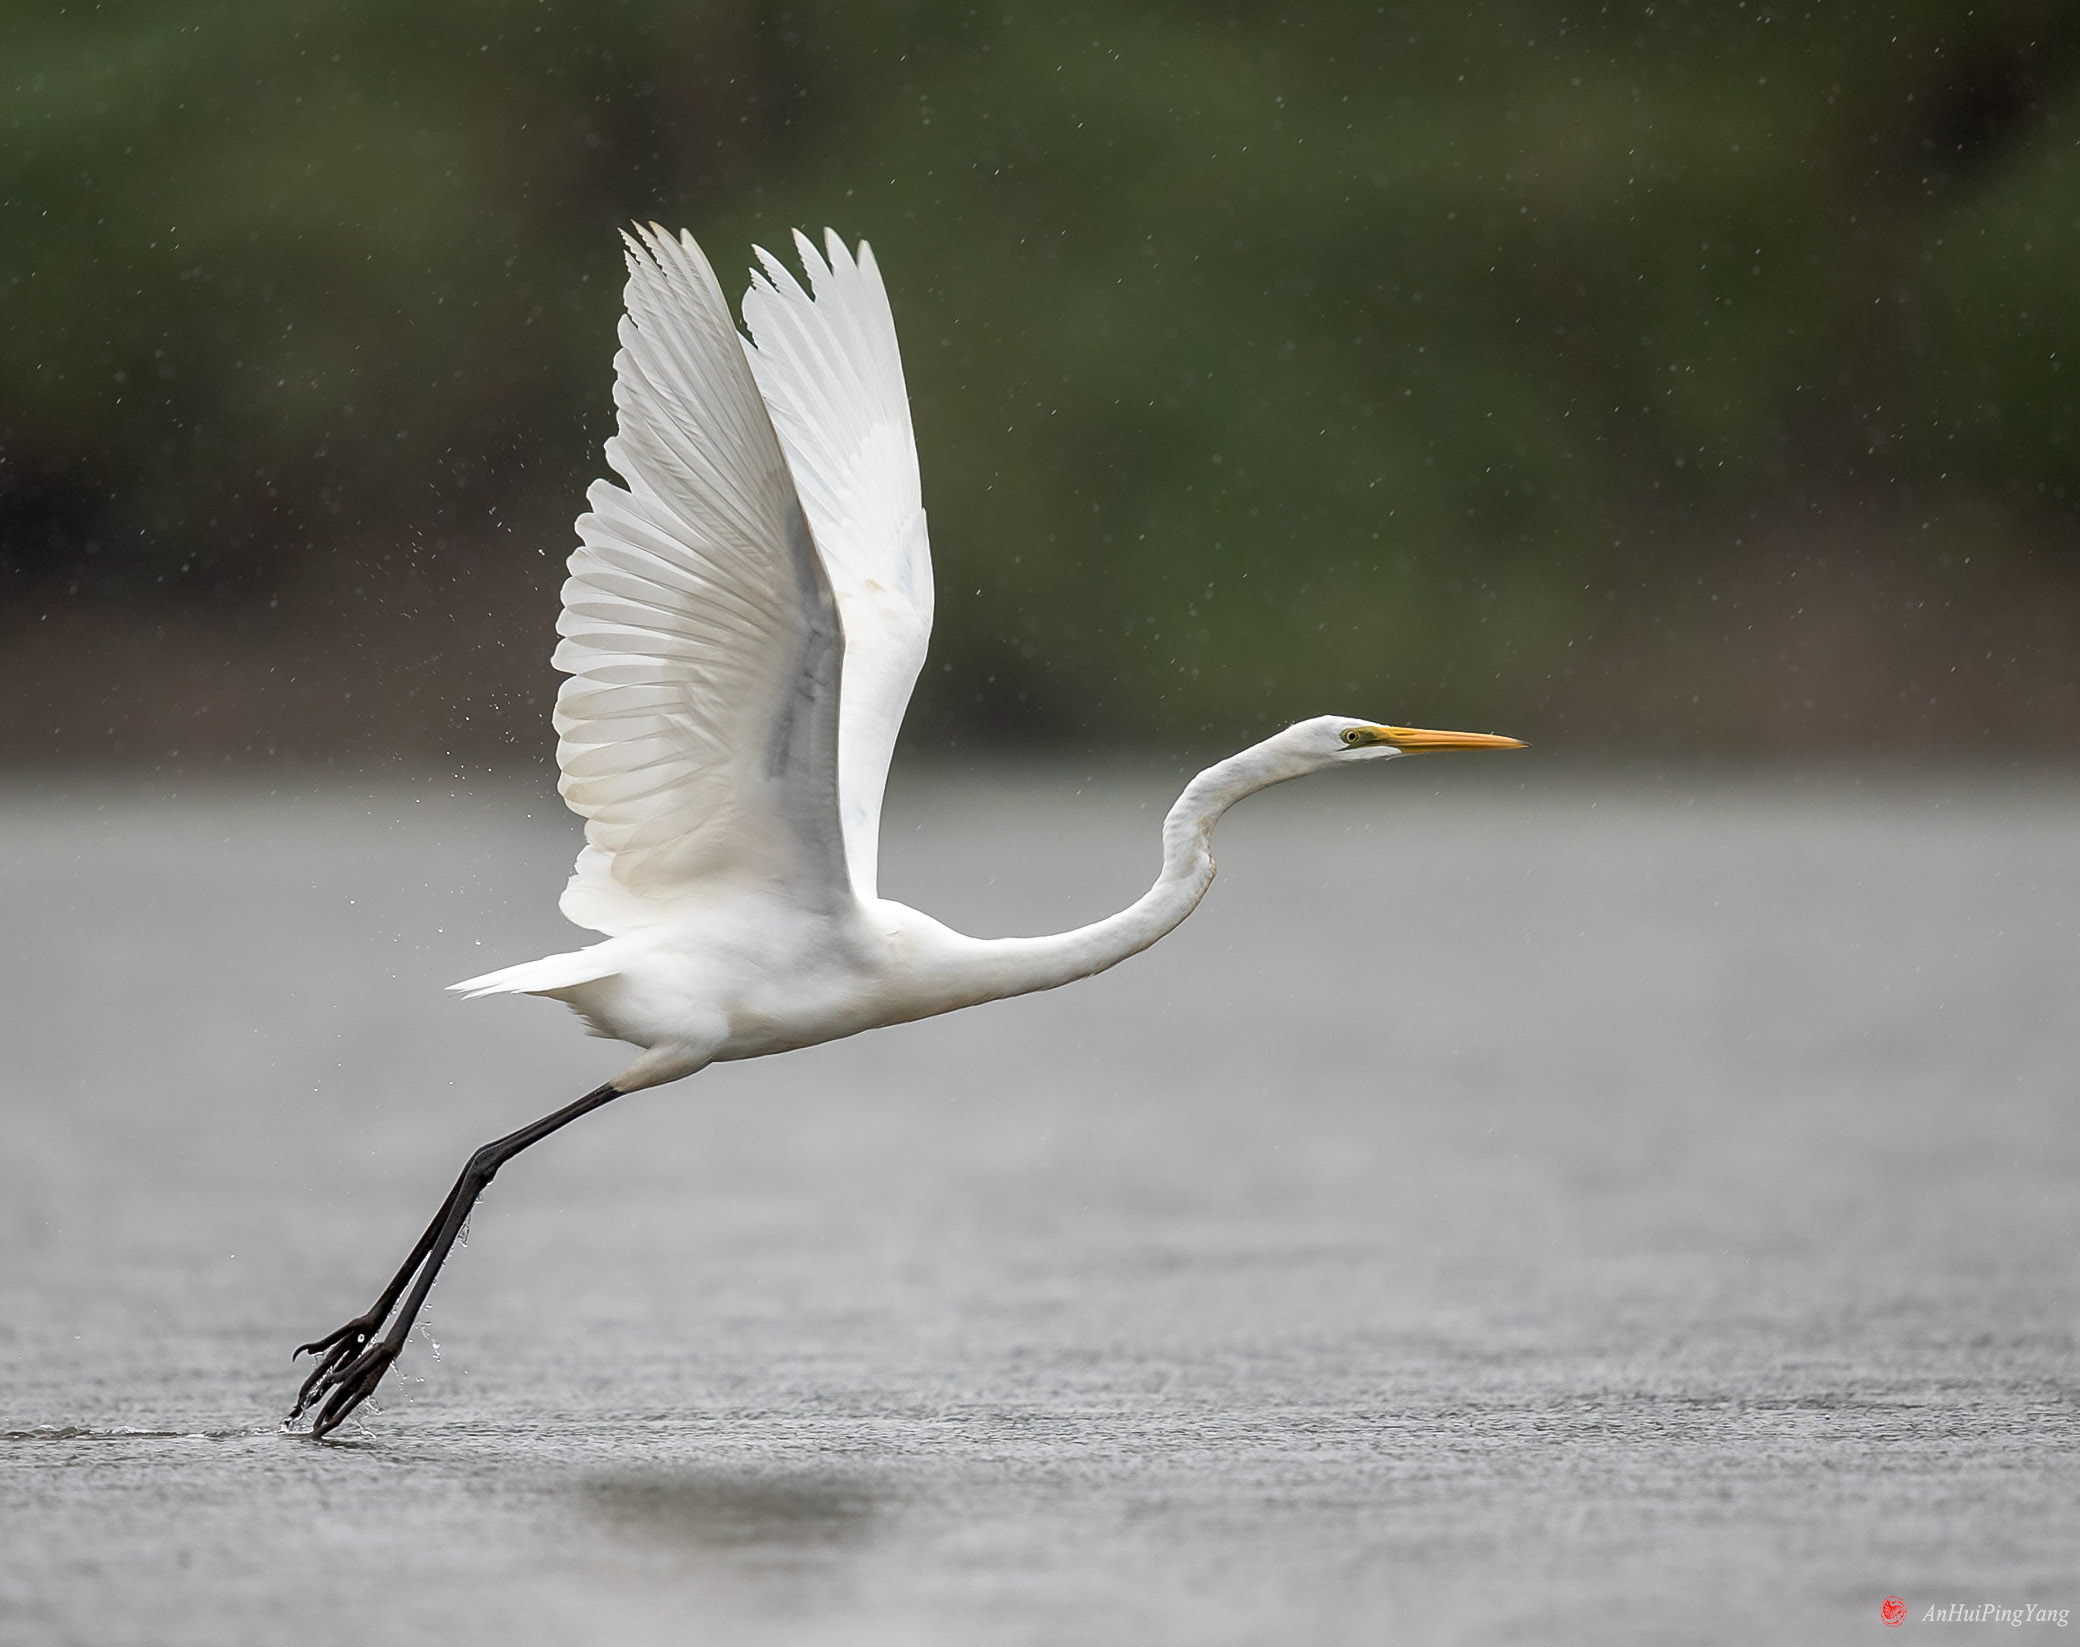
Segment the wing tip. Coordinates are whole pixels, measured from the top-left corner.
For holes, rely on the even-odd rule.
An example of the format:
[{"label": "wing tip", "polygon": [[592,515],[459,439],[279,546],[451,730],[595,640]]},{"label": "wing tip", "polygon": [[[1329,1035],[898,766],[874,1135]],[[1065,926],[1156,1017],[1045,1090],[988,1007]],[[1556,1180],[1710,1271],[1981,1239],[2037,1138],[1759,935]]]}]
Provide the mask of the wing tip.
[{"label": "wing tip", "polygon": [[799,295],[806,296],[794,274],[783,259],[775,255],[762,245],[755,243],[752,250],[760,266],[751,270],[754,291],[761,285],[777,295],[784,295],[790,289]]},{"label": "wing tip", "polygon": [[860,260],[857,253],[865,253],[868,244],[863,240],[859,242],[857,252],[847,244],[844,238],[833,226],[825,225],[825,254],[830,266],[834,271],[842,268],[849,273],[857,273]]}]

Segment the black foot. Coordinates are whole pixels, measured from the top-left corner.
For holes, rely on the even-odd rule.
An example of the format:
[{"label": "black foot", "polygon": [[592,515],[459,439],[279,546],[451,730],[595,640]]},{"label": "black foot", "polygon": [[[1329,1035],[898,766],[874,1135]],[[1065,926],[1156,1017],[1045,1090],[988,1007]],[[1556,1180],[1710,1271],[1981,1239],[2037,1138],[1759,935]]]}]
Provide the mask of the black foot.
[{"label": "black foot", "polygon": [[313,1407],[310,1433],[313,1440],[322,1439],[371,1396],[401,1351],[402,1345],[385,1340],[369,1345],[336,1370],[321,1367],[320,1374],[314,1374],[315,1385],[307,1383],[291,1416],[292,1420],[308,1407]]},{"label": "black foot", "polygon": [[[388,1314],[372,1312],[351,1321],[321,1339],[298,1347],[293,1356],[317,1354],[320,1358],[301,1387],[284,1424],[292,1425],[321,1401],[328,1412],[334,1405],[332,1399],[359,1361]],[[334,1412],[327,1423],[322,1412],[314,1422],[312,1433],[315,1439],[337,1424],[351,1408],[365,1398],[381,1375],[380,1369],[358,1396]],[[393,1349],[382,1365],[386,1368],[397,1352]]]},{"label": "black foot", "polygon": [[[370,1310],[325,1337],[299,1348],[296,1354],[312,1353],[320,1358],[301,1388],[283,1427],[288,1428],[310,1412],[312,1439],[323,1438],[369,1397],[403,1349],[408,1334],[477,1199],[506,1160],[575,1119],[622,1095],[610,1082],[542,1120],[481,1148],[474,1154],[400,1270]],[[391,1332],[378,1341],[376,1335],[395,1313]]]}]

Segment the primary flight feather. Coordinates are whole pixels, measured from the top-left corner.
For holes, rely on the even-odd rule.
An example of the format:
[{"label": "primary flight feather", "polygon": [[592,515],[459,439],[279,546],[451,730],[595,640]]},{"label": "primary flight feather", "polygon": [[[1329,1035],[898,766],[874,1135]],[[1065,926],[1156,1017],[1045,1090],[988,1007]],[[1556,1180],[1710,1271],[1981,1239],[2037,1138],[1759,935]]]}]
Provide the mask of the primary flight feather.
[{"label": "primary flight feather", "polygon": [[395,1359],[476,1198],[507,1159],[580,1116],[630,1091],[681,1078],[717,1061],[761,1056],[1083,978],[1146,948],[1188,916],[1212,880],[1211,829],[1230,804],[1257,789],[1311,772],[1425,749],[1521,747],[1513,738],[1401,728],[1335,715],[1300,722],[1194,777],[1165,818],[1162,872],[1144,897],[1108,919],[1050,937],[976,940],[877,894],[878,819],[895,738],[927,649],[934,594],[915,443],[889,300],[870,248],[794,237],[807,286],[764,249],[743,307],[745,339],[699,246],[652,226],[626,238],[629,276],[614,365],[617,427],[604,452],[622,484],[594,483],[563,592],[554,665],[566,674],[554,712],[561,794],[585,823],[585,841],[560,906],[603,941],[452,985],[466,996],[521,992],[564,1000],[598,1033],[644,1049],[612,1082],[476,1152],[389,1285],[369,1310],[299,1351],[318,1355],[289,1415],[323,1437],[370,1395]]}]

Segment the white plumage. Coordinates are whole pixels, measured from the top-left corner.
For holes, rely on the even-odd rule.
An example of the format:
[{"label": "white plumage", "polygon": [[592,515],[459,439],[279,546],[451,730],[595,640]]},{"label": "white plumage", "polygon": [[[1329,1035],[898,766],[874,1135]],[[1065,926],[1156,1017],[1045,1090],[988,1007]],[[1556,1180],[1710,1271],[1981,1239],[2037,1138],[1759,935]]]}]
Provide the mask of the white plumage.
[{"label": "white plumage", "polygon": [[875,897],[880,814],[888,769],[903,714],[926,655],[933,614],[933,581],[915,442],[892,314],[879,270],[863,242],[856,263],[835,233],[826,231],[827,263],[803,234],[794,240],[813,287],[813,300],[779,261],[760,249],[765,276],[746,293],[742,310],[756,346],[745,351],[779,438],[838,605],[845,639],[839,749],[840,812],[853,888],[862,899]]},{"label": "white plumage", "polygon": [[1046,938],[972,939],[876,892],[879,818],[892,749],[928,644],[934,596],[915,444],[890,305],[871,251],[795,236],[807,287],[767,252],[744,302],[745,340],[698,245],[652,226],[628,238],[626,309],[615,359],[617,430],[605,453],[622,484],[595,482],[570,560],[554,664],[567,675],[555,707],[562,795],[585,822],[586,841],[560,906],[604,941],[452,985],[466,996],[525,992],[564,1000],[598,1033],[645,1049],[618,1077],[575,1103],[480,1150],[375,1307],[306,1349],[321,1356],[293,1408],[322,1436],[371,1393],[392,1363],[474,1199],[507,1158],[617,1095],[689,1075],[713,1061],[765,1055],[1089,976],[1148,946],[1190,914],[1214,876],[1210,832],[1226,808],[1255,789],[1333,766],[1443,747],[1518,747],[1512,738],[1403,729],[1335,715],[1301,722],[1194,777],[1163,823],[1163,869],[1147,894],[1114,917]]}]

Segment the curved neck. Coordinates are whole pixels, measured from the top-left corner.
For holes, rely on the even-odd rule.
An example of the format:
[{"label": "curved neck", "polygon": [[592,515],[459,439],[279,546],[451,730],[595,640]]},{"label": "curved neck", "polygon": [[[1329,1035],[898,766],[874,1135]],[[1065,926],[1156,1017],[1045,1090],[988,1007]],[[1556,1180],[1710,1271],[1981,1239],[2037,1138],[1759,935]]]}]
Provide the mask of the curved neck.
[{"label": "curved neck", "polygon": [[1265,762],[1258,745],[1200,772],[1185,788],[1163,821],[1163,869],[1149,891],[1133,904],[1106,919],[1066,932],[1042,937],[972,940],[981,953],[968,957],[973,984],[987,991],[973,998],[985,1000],[1053,988],[1102,971],[1152,945],[1182,922],[1195,908],[1214,878],[1216,868],[1210,845],[1213,828],[1226,810],[1242,797],[1299,773]]}]

